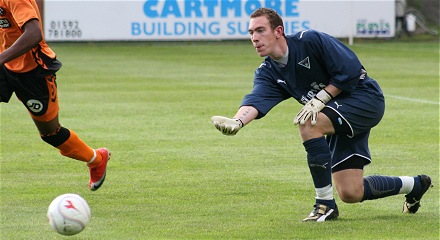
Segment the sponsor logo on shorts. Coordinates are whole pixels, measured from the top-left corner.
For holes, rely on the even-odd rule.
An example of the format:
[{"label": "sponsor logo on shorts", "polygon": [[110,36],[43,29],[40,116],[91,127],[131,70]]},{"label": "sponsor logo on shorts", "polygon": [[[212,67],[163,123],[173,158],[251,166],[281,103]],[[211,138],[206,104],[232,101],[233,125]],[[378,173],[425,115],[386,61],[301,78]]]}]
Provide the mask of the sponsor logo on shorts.
[{"label": "sponsor logo on shorts", "polygon": [[339,109],[339,107],[343,106],[339,104],[335,101],[334,103],[335,103],[337,109]]},{"label": "sponsor logo on shorts", "polygon": [[26,104],[28,106],[29,110],[35,113],[38,113],[42,111],[43,109],[43,105],[39,100],[31,99],[32,100],[28,100]]}]

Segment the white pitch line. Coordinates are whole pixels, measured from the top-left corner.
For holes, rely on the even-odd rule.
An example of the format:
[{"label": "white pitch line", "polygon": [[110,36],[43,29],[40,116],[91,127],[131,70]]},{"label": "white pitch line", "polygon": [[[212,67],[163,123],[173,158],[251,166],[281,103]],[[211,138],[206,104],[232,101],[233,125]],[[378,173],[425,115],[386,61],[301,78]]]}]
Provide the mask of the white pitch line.
[{"label": "white pitch line", "polygon": [[385,97],[389,97],[401,100],[413,102],[423,103],[436,105],[440,105],[440,102],[433,101],[420,99],[404,97],[400,96],[386,94]]}]

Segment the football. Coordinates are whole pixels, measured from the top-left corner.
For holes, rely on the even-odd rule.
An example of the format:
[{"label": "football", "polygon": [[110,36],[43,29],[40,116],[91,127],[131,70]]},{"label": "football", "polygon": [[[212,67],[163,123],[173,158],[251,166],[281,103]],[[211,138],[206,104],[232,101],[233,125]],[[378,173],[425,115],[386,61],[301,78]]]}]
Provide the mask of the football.
[{"label": "football", "polygon": [[80,233],[86,227],[90,220],[91,214],[90,208],[87,202],[80,195],[69,193],[58,196],[54,199],[49,206],[47,214],[51,228],[60,234],[69,236],[70,235],[74,235]]}]

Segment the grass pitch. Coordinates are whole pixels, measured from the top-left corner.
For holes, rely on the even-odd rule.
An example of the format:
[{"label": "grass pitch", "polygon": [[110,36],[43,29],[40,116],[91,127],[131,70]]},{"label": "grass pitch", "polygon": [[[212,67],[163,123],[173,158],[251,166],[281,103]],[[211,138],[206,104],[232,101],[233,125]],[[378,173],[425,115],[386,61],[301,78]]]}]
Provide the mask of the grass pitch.
[{"label": "grass pitch", "polygon": [[248,41],[232,42],[152,43],[68,43],[51,45],[64,65],[58,75],[61,123],[74,131],[93,148],[106,146],[114,153],[109,163],[107,179],[102,188],[94,193],[87,189],[88,171],[84,164],[63,157],[53,148],[43,142],[26,111],[16,98],[1,106],[0,216],[1,239],[59,239],[63,237],[50,229],[46,216],[47,207],[55,197],[68,192],[80,194],[88,201],[92,211],[91,222],[84,231],[70,239],[397,239],[439,239],[439,42],[361,41],[352,46],[371,76],[380,82],[386,96],[386,113],[381,123],[373,129],[370,141],[373,163],[365,168],[366,174],[407,175],[427,174],[433,177],[434,188],[428,191],[417,214],[401,215],[403,195],[355,204],[345,204],[338,200],[340,220],[321,224],[300,222],[312,209],[314,202],[314,189],[297,129],[291,122],[301,106],[292,100],[283,102],[265,117],[245,127],[234,137],[223,136],[209,123],[212,115],[233,116],[244,95],[251,91],[253,74],[261,61]]}]

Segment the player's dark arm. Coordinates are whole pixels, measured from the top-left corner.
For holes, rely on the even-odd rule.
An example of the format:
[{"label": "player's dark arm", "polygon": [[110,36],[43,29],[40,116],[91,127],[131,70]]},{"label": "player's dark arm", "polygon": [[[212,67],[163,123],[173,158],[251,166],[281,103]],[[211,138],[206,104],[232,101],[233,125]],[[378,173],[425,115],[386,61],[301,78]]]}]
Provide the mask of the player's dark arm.
[{"label": "player's dark arm", "polygon": [[38,19],[32,19],[24,24],[22,28],[24,32],[17,40],[13,45],[0,54],[0,66],[24,54],[33,48],[43,39],[42,35],[41,30]]},{"label": "player's dark arm", "polygon": [[326,92],[330,94],[333,98],[335,97],[342,92],[342,90],[338,88],[331,84],[328,85],[324,88]]}]

